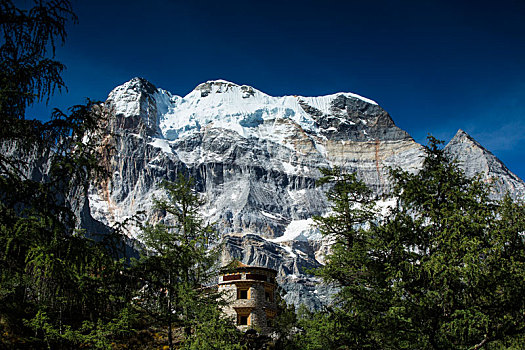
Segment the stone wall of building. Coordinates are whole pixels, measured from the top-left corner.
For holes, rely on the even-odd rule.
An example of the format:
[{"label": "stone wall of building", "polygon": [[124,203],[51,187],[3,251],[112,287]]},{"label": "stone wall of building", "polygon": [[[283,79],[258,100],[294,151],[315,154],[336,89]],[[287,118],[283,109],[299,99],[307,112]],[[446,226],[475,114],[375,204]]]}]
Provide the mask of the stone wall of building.
[{"label": "stone wall of building", "polygon": [[249,266],[241,266],[231,273],[221,275],[219,280],[218,289],[227,304],[223,309],[224,313],[236,323],[238,328],[244,331],[252,327],[263,334],[269,334],[272,330],[272,320],[276,316],[277,308],[275,301],[276,284],[275,279],[276,275],[276,271],[271,269]]}]

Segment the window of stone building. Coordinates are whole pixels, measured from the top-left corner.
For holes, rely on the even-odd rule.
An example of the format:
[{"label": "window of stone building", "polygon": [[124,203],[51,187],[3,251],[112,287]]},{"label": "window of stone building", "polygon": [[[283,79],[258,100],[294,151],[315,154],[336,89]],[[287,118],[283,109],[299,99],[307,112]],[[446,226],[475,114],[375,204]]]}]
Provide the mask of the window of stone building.
[{"label": "window of stone building", "polygon": [[250,314],[241,314],[237,316],[239,317],[238,318],[237,323],[239,325],[250,325],[251,323],[251,319]]},{"label": "window of stone building", "polygon": [[249,288],[238,288],[237,291],[237,299],[250,299],[250,293]]},{"label": "window of stone building", "polygon": [[265,290],[265,300],[268,302],[273,302],[273,291],[271,290]]},{"label": "window of stone building", "polygon": [[228,274],[223,276],[223,281],[239,280],[241,279],[241,275],[239,274]]},{"label": "window of stone building", "polygon": [[263,281],[267,281],[267,277],[266,275],[258,274],[247,274],[246,277],[246,279],[250,279]]}]

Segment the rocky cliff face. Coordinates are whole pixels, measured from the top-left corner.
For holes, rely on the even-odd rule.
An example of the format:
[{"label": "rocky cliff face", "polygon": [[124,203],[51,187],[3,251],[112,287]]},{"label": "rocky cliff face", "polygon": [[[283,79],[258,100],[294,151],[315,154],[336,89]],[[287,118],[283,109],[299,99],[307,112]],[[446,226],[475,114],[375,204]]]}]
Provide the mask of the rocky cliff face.
[{"label": "rocky cliff face", "polygon": [[[224,81],[212,81],[201,84],[184,97],[175,96],[140,78],[136,78],[112,90],[105,105],[112,111],[106,142],[115,150],[106,160],[111,174],[107,179],[91,187],[85,215],[90,220],[108,225],[125,219],[139,211],[145,211],[148,222],[161,220],[152,209],[152,197],[162,195],[157,185],[164,179],[173,180],[178,172],[190,173],[197,181],[198,191],[208,200],[202,212],[206,219],[217,224],[226,241],[224,260],[237,258],[245,263],[277,269],[288,301],[318,307],[330,294],[330,290],[304,274],[304,269],[319,266],[328,245],[312,225],[312,216],[326,213],[329,205],[323,195],[323,189],[315,186],[320,167],[337,166],[353,171],[380,195],[388,186],[387,166],[399,167],[416,172],[423,160],[422,148],[407,133],[396,126],[386,111],[372,101],[352,93],[341,93],[318,97],[285,96],[272,97],[246,85],[239,85]],[[469,174],[488,169],[488,176],[502,179],[501,191],[506,188],[522,196],[525,186],[494,157],[467,136],[456,136],[446,148],[456,156]]]}]

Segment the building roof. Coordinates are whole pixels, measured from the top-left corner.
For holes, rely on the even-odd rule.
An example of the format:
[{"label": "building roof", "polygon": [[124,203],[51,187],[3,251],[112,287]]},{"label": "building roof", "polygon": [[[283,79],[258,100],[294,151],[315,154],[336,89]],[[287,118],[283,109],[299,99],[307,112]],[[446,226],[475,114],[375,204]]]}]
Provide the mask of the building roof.
[{"label": "building roof", "polygon": [[245,264],[238,260],[234,260],[232,264],[235,268],[246,267],[252,267],[250,266]]},{"label": "building roof", "polygon": [[254,266],[245,264],[238,260],[234,260],[233,262],[224,267],[224,269],[222,273],[228,273],[231,271],[228,271],[229,269],[237,271],[261,270],[265,270],[277,274],[277,270],[266,267]]}]

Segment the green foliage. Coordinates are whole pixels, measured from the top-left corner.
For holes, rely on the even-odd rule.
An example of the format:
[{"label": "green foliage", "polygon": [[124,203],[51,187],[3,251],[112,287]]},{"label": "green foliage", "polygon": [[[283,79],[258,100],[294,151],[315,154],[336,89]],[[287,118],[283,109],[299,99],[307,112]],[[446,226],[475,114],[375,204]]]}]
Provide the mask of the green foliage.
[{"label": "green foliage", "polygon": [[272,336],[275,340],[275,349],[286,350],[290,350],[297,349],[295,337],[297,330],[297,316],[294,304],[288,305],[283,298],[286,292],[281,288],[278,287],[275,296],[275,302],[277,306],[277,315],[272,322],[273,332]]},{"label": "green foliage", "polygon": [[212,227],[204,224],[198,212],[202,203],[194,189],[193,180],[179,174],[176,182],[164,182],[162,186],[167,191],[167,199],[155,199],[156,208],[166,215],[165,222],[171,223],[145,224],[139,237],[147,249],[133,267],[139,274],[141,280],[144,285],[136,303],[146,312],[156,319],[159,324],[168,327],[168,337],[170,350],[175,346],[172,337],[173,328],[184,329],[182,344],[183,348],[194,349],[230,348],[234,349],[237,331],[230,323],[220,317],[219,304],[219,296],[215,290],[207,287],[218,274],[218,261],[219,245],[214,248],[209,244],[216,241],[217,236]]},{"label": "green foliage", "polygon": [[191,321],[191,335],[187,337],[181,347],[181,349],[196,350],[212,350],[216,349],[233,350],[240,350],[244,348],[240,345],[241,338],[241,334],[231,322],[227,320],[220,310],[213,301],[194,306],[195,312],[194,317]]},{"label": "green foliage", "polygon": [[118,337],[122,337],[130,335],[134,330],[130,326],[134,319],[134,315],[132,315],[128,309],[123,309],[115,318],[106,322],[99,318],[96,322],[85,320],[78,328],[74,328],[70,325],[57,326],[53,320],[43,311],[39,311],[32,319],[25,322],[26,325],[32,329],[37,337],[37,341],[41,338],[49,349],[55,348],[59,343],[61,346],[68,345],[72,347],[79,346],[88,347],[96,349],[112,349],[112,340]]},{"label": "green foliage", "polygon": [[314,350],[343,349],[349,335],[346,328],[338,320],[335,310],[328,311],[312,312],[302,305],[298,311],[298,320],[297,325],[301,332],[294,338],[296,349]]},{"label": "green foliage", "polygon": [[[337,345],[349,348],[398,349],[477,349],[489,345],[494,348],[506,343],[512,344],[523,338],[525,306],[524,204],[513,202],[508,196],[501,202],[491,201],[488,187],[478,178],[468,178],[439,146],[439,142],[431,137],[422,170],[415,175],[398,169],[391,172],[394,181],[393,196],[398,197],[398,205],[384,218],[372,216],[371,203],[361,182],[348,175],[336,177],[338,171],[325,171],[323,181],[335,184],[328,194],[333,203],[334,214],[326,218],[317,218],[321,231],[336,238],[326,266],[317,271],[322,277],[341,286],[334,309],[328,316],[344,328],[344,336],[337,340]],[[315,333],[320,325],[306,328]],[[356,191],[353,196],[347,195],[347,191]]]},{"label": "green foliage", "polygon": [[[57,41],[64,43],[66,36],[65,26],[69,19],[77,20],[72,10],[70,2],[66,0],[40,1],[34,1],[34,6],[28,10],[22,10],[18,8],[9,0],[0,0],[0,7],[2,18],[0,26],[3,44],[0,49],[0,112],[3,118],[9,117],[14,120],[4,120],[4,122],[11,122],[24,116],[26,107],[37,101],[40,101],[48,97],[57,89],[61,89],[65,87],[60,74],[65,69],[64,65],[53,59]],[[1,130],[2,139],[7,132],[12,130]]]},{"label": "green foliage", "polygon": [[[331,331],[314,343],[319,347],[331,344],[329,348],[337,348],[337,344],[341,345],[345,344],[356,349],[373,348],[377,345],[371,332],[363,332],[364,328],[374,330],[374,319],[369,313],[382,302],[383,296],[384,283],[381,279],[381,269],[369,255],[370,243],[370,231],[376,224],[375,219],[377,214],[375,210],[371,190],[353,174],[344,173],[340,168],[322,169],[323,176],[319,181],[320,185],[331,184],[332,186],[327,192],[327,197],[332,203],[333,214],[325,217],[315,217],[314,219],[322,233],[331,237],[333,241],[330,254],[326,258],[327,263],[315,272],[328,282],[337,283],[342,289],[337,298],[337,307],[329,313],[317,315],[311,318],[304,318],[302,322],[314,335],[309,335],[305,339],[315,339],[324,327],[332,327]],[[324,322],[327,324],[314,326],[316,322]],[[346,325],[346,331],[342,330],[340,325]]]},{"label": "green foliage", "polygon": [[97,103],[90,101],[85,105],[71,107],[68,114],[55,110],[50,121],[26,120],[25,109],[36,101],[44,100],[56,90],[64,87],[60,74],[65,67],[53,59],[55,44],[64,41],[66,21],[75,17],[67,0],[35,1],[33,7],[27,10],[19,10],[10,0],[1,0],[2,19],[0,29],[3,40],[0,49],[0,135],[2,151],[0,157],[0,334],[11,334],[7,342],[1,337],[0,347],[59,348],[76,348],[81,344],[99,348],[108,348],[107,343],[112,337],[119,337],[130,328],[121,322],[132,319],[132,310],[128,308],[134,285],[125,271],[124,261],[117,260],[105,244],[94,242],[75,230],[77,218],[74,212],[80,206],[70,198],[83,198],[90,180],[102,170],[98,157],[99,136],[98,129],[104,121],[105,111]]},{"label": "green foliage", "polygon": [[[336,281],[344,286],[355,285],[355,281],[362,277],[362,260],[366,257],[368,246],[368,239],[367,232],[375,216],[372,196],[369,188],[353,174],[344,173],[337,166],[333,169],[321,169],[323,177],[318,181],[318,185],[332,184],[333,185],[326,193],[326,197],[332,204],[333,214],[325,217],[314,217],[315,222],[322,233],[331,236],[334,240],[331,250],[331,254],[327,257],[327,264],[316,272],[330,282]],[[348,268],[352,269],[355,274],[348,274]]]},{"label": "green foliage", "polygon": [[[145,225],[142,237],[147,249],[139,261],[130,267],[122,248],[126,245],[120,231],[126,222],[98,242],[86,238],[84,232],[77,231],[79,203],[74,198],[84,200],[90,181],[106,171],[101,161],[110,151],[102,141],[106,112],[102,105],[88,100],[86,105],[72,107],[67,114],[55,109],[49,122],[25,119],[26,108],[37,101],[47,100],[54,91],[65,88],[61,75],[64,66],[53,58],[56,44],[64,42],[66,35],[65,26],[69,19],[76,20],[68,0],[34,1],[33,7],[27,10],[18,9],[11,0],[0,0],[2,45],[0,49],[0,135],[2,151],[0,155],[0,335],[0,347],[59,348],[63,349],[84,347],[106,349],[128,344],[146,344],[148,335],[152,333],[151,325],[139,323],[139,318],[149,320],[148,313],[162,326],[169,325],[169,344],[173,349],[172,324],[183,330],[182,338],[177,339],[178,345],[187,348],[238,348],[238,331],[220,316],[216,294],[205,285],[216,272],[217,249],[210,249],[209,243],[215,241],[215,231],[203,224],[198,214],[200,203],[191,181],[180,175],[177,182],[164,184],[169,196],[156,202],[160,217],[167,215],[175,224]],[[145,329],[134,332],[137,326]]]}]

